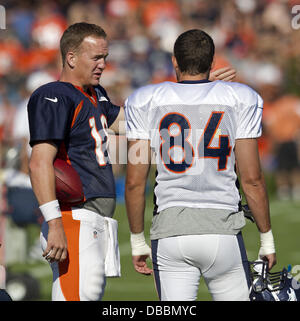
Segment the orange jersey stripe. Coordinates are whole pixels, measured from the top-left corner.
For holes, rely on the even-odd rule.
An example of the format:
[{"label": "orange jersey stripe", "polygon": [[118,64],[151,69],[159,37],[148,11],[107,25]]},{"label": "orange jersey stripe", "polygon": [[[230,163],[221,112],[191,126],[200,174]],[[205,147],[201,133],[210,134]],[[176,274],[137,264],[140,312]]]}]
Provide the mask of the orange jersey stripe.
[{"label": "orange jersey stripe", "polygon": [[71,128],[74,126],[76,119],[82,108],[83,104],[83,99],[78,105],[75,110],[71,125]]},{"label": "orange jersey stripe", "polygon": [[79,290],[79,243],[80,221],[73,220],[71,210],[62,210],[62,218],[64,229],[66,235],[68,246],[68,256],[66,260],[59,263],[59,277],[61,289],[66,300],[69,301],[80,301]]}]

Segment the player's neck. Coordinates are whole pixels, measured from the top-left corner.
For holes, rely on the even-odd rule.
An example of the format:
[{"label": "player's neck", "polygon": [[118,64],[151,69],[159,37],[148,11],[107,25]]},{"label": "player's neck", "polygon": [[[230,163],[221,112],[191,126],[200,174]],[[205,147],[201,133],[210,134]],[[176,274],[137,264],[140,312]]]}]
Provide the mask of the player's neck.
[{"label": "player's neck", "polygon": [[80,80],[73,76],[72,73],[70,73],[63,69],[59,79],[59,81],[68,82],[75,86],[79,87],[83,89],[83,91],[87,92],[87,91],[90,86],[86,86],[82,84]]},{"label": "player's neck", "polygon": [[207,80],[209,76],[207,73],[206,73],[194,75],[184,74],[179,73],[177,76],[177,80],[178,82],[185,81],[190,81]]}]

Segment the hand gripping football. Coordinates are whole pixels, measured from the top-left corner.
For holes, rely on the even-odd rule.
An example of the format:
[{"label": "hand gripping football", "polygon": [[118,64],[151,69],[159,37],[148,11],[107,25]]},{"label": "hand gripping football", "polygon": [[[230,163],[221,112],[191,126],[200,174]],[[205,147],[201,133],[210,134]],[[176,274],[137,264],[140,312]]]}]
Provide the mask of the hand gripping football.
[{"label": "hand gripping football", "polygon": [[55,175],[56,183],[56,196],[59,202],[64,205],[70,205],[74,206],[84,201],[84,196],[82,184],[79,176],[75,169],[69,164],[65,161],[61,159],[56,159],[54,162]]}]

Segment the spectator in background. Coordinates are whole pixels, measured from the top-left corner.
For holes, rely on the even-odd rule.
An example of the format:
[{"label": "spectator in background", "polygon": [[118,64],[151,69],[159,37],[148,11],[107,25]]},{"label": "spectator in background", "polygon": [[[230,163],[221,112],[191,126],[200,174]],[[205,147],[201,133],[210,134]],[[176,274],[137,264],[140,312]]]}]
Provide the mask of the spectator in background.
[{"label": "spectator in background", "polygon": [[12,34],[8,33],[6,37],[1,39],[0,44],[0,75],[1,77],[6,76],[13,72],[15,67],[19,65],[19,59],[23,54],[23,49],[17,38]]},{"label": "spectator in background", "polygon": [[300,127],[300,98],[292,94],[285,94],[282,89],[282,72],[275,65],[267,64],[257,72],[256,77],[264,102],[264,112],[263,121],[265,138],[269,144],[268,148],[271,155],[273,155],[273,168],[275,175],[276,186],[278,199],[283,200],[300,200],[300,184],[299,149]]},{"label": "spectator in background", "polygon": [[32,6],[29,1],[20,1],[18,5],[9,17],[10,22],[13,29],[14,30],[17,37],[25,48],[28,48],[31,44],[30,40],[31,38],[31,29],[35,18],[34,13],[32,10]]},{"label": "spectator in background", "polygon": [[276,165],[275,175],[278,199],[283,200],[291,200],[300,201],[300,173],[299,152],[300,130],[300,98],[294,95],[285,94],[276,98],[274,101],[270,102],[270,107],[264,123],[267,137],[270,139],[275,159]]},{"label": "spectator in background", "polygon": [[273,144],[271,139],[267,132],[266,128],[266,124],[272,108],[272,103],[279,97],[281,93],[279,89],[282,82],[282,71],[275,65],[270,63],[264,64],[260,62],[252,66],[252,68],[255,72],[253,78],[253,84],[255,84],[261,95],[264,100],[264,108],[262,121],[263,125],[263,133],[259,140],[258,139],[260,156],[262,163],[263,169],[268,172],[273,172],[276,168],[276,156],[274,153]]},{"label": "spectator in background", "polygon": [[39,2],[37,10],[35,10],[35,20],[32,26],[31,35],[33,40],[38,43],[40,47],[44,48],[53,49],[57,49],[59,46],[59,42],[62,35],[67,26],[66,19],[59,11],[59,8],[52,2]]}]

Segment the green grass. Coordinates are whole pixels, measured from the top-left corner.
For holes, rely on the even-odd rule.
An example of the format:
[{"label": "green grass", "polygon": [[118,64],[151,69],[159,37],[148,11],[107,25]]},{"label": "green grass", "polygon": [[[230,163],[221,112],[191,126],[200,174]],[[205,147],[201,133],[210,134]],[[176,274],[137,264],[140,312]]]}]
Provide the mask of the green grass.
[{"label": "green grass", "polygon": [[[119,224],[119,241],[121,257],[122,274],[121,278],[108,278],[105,294],[103,300],[106,301],[122,301],[126,300],[143,301],[157,301],[158,299],[154,285],[153,276],[143,276],[134,271],[131,261],[131,256],[129,238],[129,229],[124,204],[118,204],[116,210],[114,218],[118,220]],[[276,244],[277,256],[278,263],[274,268],[274,272],[290,265],[300,265],[299,235],[300,219],[300,203],[288,202],[289,201],[281,202],[271,199],[270,206],[271,210],[272,228]],[[40,280],[41,290],[41,296],[40,300],[50,300],[51,294],[51,280],[52,278],[50,269],[46,263],[37,263],[17,265],[10,268],[16,272],[25,270],[34,275]],[[247,224],[243,231],[243,235],[249,260],[256,260],[259,247],[259,236],[256,225],[247,220]],[[152,216],[152,195],[148,195],[145,219],[145,225],[146,237],[149,241],[149,232]],[[201,280],[198,296],[199,300],[212,300],[203,280]]]}]

